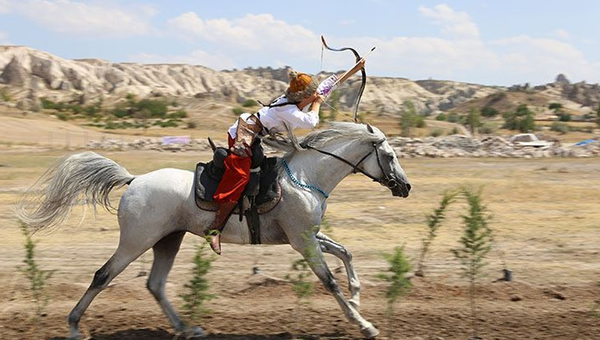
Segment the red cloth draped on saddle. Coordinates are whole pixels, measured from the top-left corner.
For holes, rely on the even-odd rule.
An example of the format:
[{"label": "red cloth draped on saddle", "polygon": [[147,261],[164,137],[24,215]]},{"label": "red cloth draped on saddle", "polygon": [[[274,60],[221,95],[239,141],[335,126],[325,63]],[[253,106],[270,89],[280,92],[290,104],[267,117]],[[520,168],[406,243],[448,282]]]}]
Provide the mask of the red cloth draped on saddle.
[{"label": "red cloth draped on saddle", "polygon": [[[225,171],[213,197],[213,200],[218,203],[237,202],[241,196],[250,178],[251,157],[244,157],[232,153],[224,159]],[[228,135],[228,142],[230,150],[234,146],[235,140]]]}]

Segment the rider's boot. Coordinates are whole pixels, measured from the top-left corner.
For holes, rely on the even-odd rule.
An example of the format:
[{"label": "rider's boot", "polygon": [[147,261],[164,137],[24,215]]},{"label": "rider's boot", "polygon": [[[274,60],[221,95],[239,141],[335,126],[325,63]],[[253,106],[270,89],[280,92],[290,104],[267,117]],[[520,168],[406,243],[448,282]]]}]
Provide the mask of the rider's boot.
[{"label": "rider's boot", "polygon": [[217,211],[216,210],[215,219],[209,227],[206,232],[206,236],[211,238],[209,240],[211,248],[216,254],[221,255],[221,243],[220,241],[221,233],[238,202],[226,202],[220,204]]}]

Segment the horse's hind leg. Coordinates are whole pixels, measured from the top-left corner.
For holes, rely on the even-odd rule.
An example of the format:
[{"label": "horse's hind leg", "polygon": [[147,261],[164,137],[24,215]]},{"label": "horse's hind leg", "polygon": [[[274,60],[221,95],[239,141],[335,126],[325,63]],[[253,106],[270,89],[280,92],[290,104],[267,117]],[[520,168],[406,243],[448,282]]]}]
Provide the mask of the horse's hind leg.
[{"label": "horse's hind leg", "polygon": [[349,302],[357,309],[360,305],[360,295],[361,285],[357,274],[352,263],[352,255],[348,249],[319,231],[316,236],[323,252],[331,254],[337,257],[343,262],[347,272],[349,291],[351,296]]},{"label": "horse's hind leg", "polygon": [[186,337],[195,337],[204,336],[204,332],[201,328],[195,327],[187,329],[181,319],[168,300],[165,291],[165,286],[167,277],[174,263],[175,257],[178,252],[186,231],[177,231],[163,238],[153,246],[154,259],[150,275],[147,283],[147,287],[156,299],[163,311],[170,321],[173,327],[179,332],[186,332]]},{"label": "horse's hind leg", "polygon": [[83,314],[97,295],[108,286],[111,281],[118,275],[133,261],[146,251],[150,247],[142,248],[138,247],[134,249],[126,247],[121,243],[113,255],[95,274],[91,284],[77,304],[70,313],[68,317],[68,321],[70,328],[70,339],[80,339],[82,336],[78,329],[79,322]]}]

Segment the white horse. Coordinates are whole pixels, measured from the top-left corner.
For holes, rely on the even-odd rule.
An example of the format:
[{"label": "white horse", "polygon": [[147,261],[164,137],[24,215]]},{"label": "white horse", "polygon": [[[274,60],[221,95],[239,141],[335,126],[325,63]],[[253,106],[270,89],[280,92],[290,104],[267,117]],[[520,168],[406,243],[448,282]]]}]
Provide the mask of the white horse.
[{"label": "white horse", "polygon": [[[176,330],[190,336],[204,336],[202,328],[186,326],[167,299],[165,292],[165,283],[185,233],[189,232],[203,237],[215,214],[196,207],[193,184],[194,172],[176,169],[160,169],[137,177],[115,162],[92,152],[83,152],[63,159],[43,176],[41,183],[45,185],[45,192],[33,201],[25,199],[18,209],[18,216],[35,230],[57,225],[65,219],[74,205],[83,200],[94,205],[99,204],[110,210],[109,194],[114,187],[130,185],[120,200],[117,216],[120,227],[120,240],[115,253],[95,274],[90,286],[70,313],[68,319],[71,339],[81,339],[78,327],[80,319],[94,298],[133,261],[150,248],[154,250],[154,259],[147,286]],[[276,207],[261,217],[261,240],[263,244],[289,244],[305,258],[315,274],[337,301],[349,321],[358,325],[365,338],[373,338],[380,332],[358,312],[360,283],[353,267],[351,254],[347,249],[320,232],[318,228],[325,213],[327,196],[345,177],[354,172],[360,172],[389,188],[394,196],[407,197],[411,187],[394,151],[381,131],[368,125],[349,123],[337,123],[330,129],[312,132],[301,142],[306,150],[291,150],[282,157],[279,181],[282,189],[282,198]],[[351,298],[346,300],[324,259],[323,252],[330,253],[342,260],[346,268]],[[224,243],[250,244],[249,229],[236,218],[231,218],[224,230],[222,239]]]}]

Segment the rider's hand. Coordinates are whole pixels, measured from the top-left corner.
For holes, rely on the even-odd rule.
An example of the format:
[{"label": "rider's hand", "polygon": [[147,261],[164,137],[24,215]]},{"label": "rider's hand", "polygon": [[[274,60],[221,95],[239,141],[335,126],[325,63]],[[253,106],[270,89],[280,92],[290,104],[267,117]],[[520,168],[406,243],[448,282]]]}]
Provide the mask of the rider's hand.
[{"label": "rider's hand", "polygon": [[316,92],[310,97],[314,98],[312,100],[313,103],[321,103],[325,101],[325,97],[321,95]]}]

